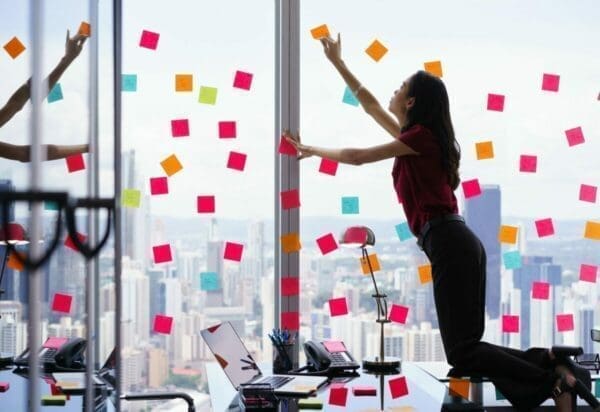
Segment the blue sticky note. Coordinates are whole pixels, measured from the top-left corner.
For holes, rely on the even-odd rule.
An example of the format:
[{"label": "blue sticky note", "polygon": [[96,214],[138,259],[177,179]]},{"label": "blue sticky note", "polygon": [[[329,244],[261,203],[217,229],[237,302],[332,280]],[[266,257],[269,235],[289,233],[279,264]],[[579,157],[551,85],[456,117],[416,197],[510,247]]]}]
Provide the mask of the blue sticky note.
[{"label": "blue sticky note", "polygon": [[359,106],[359,102],[348,86],[345,87],[343,98],[343,103],[344,103],[355,106]]},{"label": "blue sticky note", "polygon": [[62,90],[60,83],[56,83],[55,85],[50,91],[47,98],[49,104],[63,99],[63,95]]},{"label": "blue sticky note", "polygon": [[413,237],[413,234],[412,234],[408,225],[408,222],[404,222],[395,226],[396,231],[400,241],[404,241],[409,239]]},{"label": "blue sticky note", "polygon": [[122,91],[133,92],[137,91],[137,75],[135,74],[122,74]]},{"label": "blue sticky note", "polygon": [[516,251],[509,251],[504,253],[503,256],[504,264],[506,269],[516,269],[521,267],[522,265],[521,255],[520,255],[519,251],[515,250]]},{"label": "blue sticky note", "polygon": [[596,398],[600,398],[600,382],[595,380],[594,385],[595,390],[594,388],[595,396]]},{"label": "blue sticky note", "polygon": [[359,198],[355,196],[351,196],[349,197],[343,197],[341,198],[341,202],[342,214],[358,214],[359,212]]},{"label": "blue sticky note", "polygon": [[200,272],[200,289],[206,291],[210,291],[219,290],[220,288],[218,276],[217,272]]},{"label": "blue sticky note", "polygon": [[59,207],[58,203],[51,201],[44,201],[44,210],[50,210],[55,211],[59,210]]},{"label": "blue sticky note", "polygon": [[496,400],[505,400],[506,398],[496,387],[495,390]]}]

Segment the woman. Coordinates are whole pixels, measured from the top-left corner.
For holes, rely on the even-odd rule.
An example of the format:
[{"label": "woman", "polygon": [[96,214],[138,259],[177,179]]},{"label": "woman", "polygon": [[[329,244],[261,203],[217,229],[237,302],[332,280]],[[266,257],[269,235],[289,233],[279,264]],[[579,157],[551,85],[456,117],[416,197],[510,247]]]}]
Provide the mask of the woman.
[{"label": "woman", "polygon": [[299,137],[285,131],[283,136],[299,150],[299,159],[314,155],[349,164],[358,165],[395,157],[392,175],[395,189],[399,200],[402,204],[411,230],[432,264],[434,296],[441,335],[447,359],[453,367],[449,376],[467,376],[476,375],[488,377],[518,410],[531,410],[552,395],[560,411],[573,411],[575,402],[574,386],[580,389],[584,386],[574,377],[574,372],[590,386],[589,373],[568,363],[567,358],[580,348],[554,347],[550,350],[535,347],[525,351],[501,347],[481,341],[484,329],[485,284],[486,256],[483,245],[458,214],[457,203],[453,191],[459,186],[459,172],[460,148],[455,138],[450,116],[448,96],[443,81],[421,70],[406,79],[390,100],[389,109],[393,116],[386,112],[371,93],[363,87],[346,66],[341,57],[341,41],[338,33],[338,39],[325,38],[321,39],[325,54],[357,98],[366,112],[395,139],[389,143],[362,149],[329,149],[301,144]]}]

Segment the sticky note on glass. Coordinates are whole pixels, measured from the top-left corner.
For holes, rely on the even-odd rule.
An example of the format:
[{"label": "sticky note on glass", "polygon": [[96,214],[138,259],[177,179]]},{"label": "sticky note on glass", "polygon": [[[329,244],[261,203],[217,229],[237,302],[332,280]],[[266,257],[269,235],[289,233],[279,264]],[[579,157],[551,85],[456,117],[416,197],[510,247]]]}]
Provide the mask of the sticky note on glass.
[{"label": "sticky note on glass", "polygon": [[502,332],[507,333],[518,333],[519,331],[519,316],[517,315],[503,315],[502,318]]},{"label": "sticky note on glass", "polygon": [[17,253],[21,255],[22,259],[26,258],[24,252],[16,252],[12,251],[9,255],[8,259],[6,263],[7,267],[10,269],[18,271],[23,271],[24,269],[24,265],[21,260],[20,260],[14,255]]},{"label": "sticky note on glass", "polygon": [[170,334],[172,329],[173,317],[157,314],[154,318],[153,327],[153,331],[157,333],[166,334]]},{"label": "sticky note on glass", "polygon": [[25,47],[21,41],[15,36],[3,46],[5,50],[9,55],[12,59],[14,59],[20,55],[25,49]]},{"label": "sticky note on glass", "polygon": [[50,91],[47,97],[47,99],[48,103],[52,103],[63,99],[63,97],[62,88],[60,83],[56,83],[52,89]]},{"label": "sticky note on glass", "polygon": [[295,277],[287,277],[285,278],[281,278],[281,296],[295,296],[299,294],[299,278]]},{"label": "sticky note on glass", "polygon": [[172,154],[166,158],[160,163],[163,169],[168,176],[171,176],[183,169],[183,168],[176,155]]},{"label": "sticky note on glass", "polygon": [[374,386],[360,385],[356,385],[352,387],[352,392],[354,396],[376,396],[377,390]]},{"label": "sticky note on glass", "polygon": [[593,240],[600,240],[600,222],[588,221],[586,221],[586,224],[584,233],[584,237]]},{"label": "sticky note on glass", "polygon": [[300,321],[299,320],[299,312],[281,312],[281,328],[295,331],[299,330]]},{"label": "sticky note on glass", "polygon": [[571,314],[557,314],[556,317],[557,331],[562,332],[570,331],[574,330],[574,324],[573,315]]},{"label": "sticky note on glass", "polygon": [[565,131],[565,133],[568,143],[569,146],[572,146],[584,143],[585,141],[582,129],[581,127],[577,127]]},{"label": "sticky note on glass", "polygon": [[483,142],[479,142],[475,144],[476,148],[476,153],[478,161],[479,160],[490,159],[494,158],[493,142],[491,141],[485,141]]},{"label": "sticky note on glass", "polygon": [[509,251],[504,253],[503,256],[503,261],[506,269],[510,270],[512,269],[516,269],[522,267],[522,260],[519,251],[515,250],[516,251]]},{"label": "sticky note on glass", "polygon": [[42,395],[40,399],[41,399],[41,405],[46,406],[63,406],[65,405],[67,400],[67,396],[65,395]]},{"label": "sticky note on glass", "polygon": [[521,155],[520,158],[519,169],[521,172],[525,172],[534,173],[537,171],[537,156],[533,155]]},{"label": "sticky note on glass", "polygon": [[432,280],[432,268],[430,264],[424,264],[426,265],[422,265],[418,266],[418,271],[420,282],[421,284],[425,284],[431,282]]},{"label": "sticky note on glass", "polygon": [[404,396],[408,394],[408,388],[406,379],[404,376],[400,376],[400,377],[388,380],[388,384],[390,389],[391,396],[395,399],[399,397]]},{"label": "sticky note on glass", "polygon": [[407,317],[409,309],[407,306],[392,304],[391,309],[389,315],[389,320],[398,323],[405,324],[406,322]]},{"label": "sticky note on glass", "polygon": [[247,155],[242,153],[231,151],[229,154],[227,164],[227,168],[234,169],[234,170],[243,171],[245,167],[247,156]]},{"label": "sticky note on glass", "polygon": [[91,27],[89,23],[84,21],[83,20],[80,24],[78,31],[78,34],[88,37],[90,37],[91,33]]},{"label": "sticky note on glass", "polygon": [[579,200],[587,202],[594,203],[596,202],[597,194],[597,186],[583,184],[580,185],[579,196]]},{"label": "sticky note on glass", "polygon": [[497,94],[493,94],[489,93],[487,97],[487,110],[494,111],[498,111],[502,112],[504,109],[505,100],[505,96],[503,95]]},{"label": "sticky note on glass", "polygon": [[338,162],[337,161],[329,160],[331,159],[322,158],[320,162],[319,168],[319,172],[322,173],[330,175],[335,176],[337,171],[338,166]]},{"label": "sticky note on glass", "polygon": [[302,398],[298,400],[298,408],[300,409],[321,410],[323,407],[323,403],[320,399],[316,398]]},{"label": "sticky note on glass", "polygon": [[326,24],[323,24],[318,26],[311,29],[310,31],[313,38],[318,40],[324,37],[328,37],[330,34],[329,30]]},{"label": "sticky note on glass", "polygon": [[219,280],[217,272],[200,272],[200,289],[206,291],[212,291],[219,290],[220,288]]},{"label": "sticky note on glass", "polygon": [[518,227],[514,226],[505,225],[501,225],[499,230],[498,239],[501,243],[516,244],[517,240],[518,231]]},{"label": "sticky note on glass", "polygon": [[145,48],[156,50],[158,43],[160,35],[159,33],[154,32],[146,30],[143,30],[140,39],[139,46]]},{"label": "sticky note on glass", "polygon": [[449,390],[457,394],[465,399],[469,399],[470,381],[467,379],[453,378],[451,377],[449,381]]},{"label": "sticky note on glass", "polygon": [[441,61],[437,60],[439,61],[433,61],[425,62],[424,65],[424,70],[433,75],[439,77],[443,77],[443,73]]},{"label": "sticky note on glass", "polygon": [[388,50],[380,41],[376,39],[369,45],[365,51],[371,58],[377,62],[388,52]]},{"label": "sticky note on glass", "polygon": [[354,106],[359,106],[360,104],[359,100],[358,100],[354,94],[350,89],[348,86],[346,86],[344,92],[342,100],[343,103],[348,104]]},{"label": "sticky note on glass", "polygon": [[537,233],[538,237],[544,237],[553,235],[555,233],[554,231],[553,222],[551,218],[546,218],[544,219],[536,220],[535,223]]},{"label": "sticky note on glass", "polygon": [[0,392],[4,392],[8,391],[10,387],[10,383],[8,382],[0,382]]},{"label": "sticky note on glass", "polygon": [[347,402],[348,388],[341,386],[331,386],[330,389],[328,404],[333,405],[345,407]]},{"label": "sticky note on glass", "polygon": [[326,341],[322,342],[324,347],[326,348],[328,352],[333,353],[342,352],[346,351],[346,347],[342,341]]},{"label": "sticky note on glass", "polygon": [[234,121],[220,121],[218,124],[219,138],[236,138],[237,133],[236,128],[236,122]]},{"label": "sticky note on glass", "polygon": [[338,245],[333,235],[334,234],[329,233],[321,237],[316,240],[318,246],[322,254],[325,255],[337,249]]},{"label": "sticky note on glass", "polygon": [[73,299],[71,295],[60,293],[55,293],[53,298],[52,305],[52,310],[55,311],[65,313],[70,313],[71,309],[72,299]]},{"label": "sticky note on glass", "polygon": [[135,208],[139,208],[141,200],[141,191],[136,189],[123,189],[121,195],[121,202],[122,206],[126,207]]},{"label": "sticky note on glass", "polygon": [[359,197],[355,196],[345,196],[341,198],[341,206],[342,214],[359,214]]},{"label": "sticky note on glass", "polygon": [[197,196],[197,212],[200,213],[214,213],[215,211],[215,196],[213,195],[200,195],[202,196]]},{"label": "sticky note on glass", "polygon": [[168,185],[168,181],[166,177],[154,177],[156,178],[151,178],[149,179],[150,183],[150,190],[152,195],[157,195],[166,194],[169,192]]},{"label": "sticky note on glass", "polygon": [[253,74],[247,72],[236,70],[233,83],[233,87],[245,90],[250,90],[253,78]]},{"label": "sticky note on glass", "polygon": [[395,226],[396,232],[401,242],[409,239],[413,237],[413,235],[409,227],[408,222],[403,222]]},{"label": "sticky note on glass", "polygon": [[471,179],[473,180],[464,181],[461,183],[465,199],[471,198],[482,194],[481,189],[478,179]]},{"label": "sticky note on glass", "polygon": [[76,172],[85,169],[85,164],[83,156],[83,154],[73,154],[75,155],[67,156],[65,159],[68,171],[70,173]]},{"label": "sticky note on glass", "polygon": [[[64,246],[71,249],[75,251],[79,251],[75,245],[72,240],[70,235],[67,235],[64,242]],[[87,236],[78,232],[77,234],[78,240],[82,243],[86,242]]]},{"label": "sticky note on glass", "polygon": [[175,74],[175,92],[193,92],[193,74]]},{"label": "sticky note on glass", "polygon": [[300,239],[298,233],[289,233],[281,236],[280,238],[282,249],[284,253],[290,253],[300,251],[301,247]]},{"label": "sticky note on glass", "polygon": [[289,142],[282,136],[281,137],[280,143],[278,149],[278,153],[291,156],[296,156],[299,154],[298,153],[294,146]]},{"label": "sticky note on glass", "polygon": [[137,74],[122,74],[122,78],[121,87],[122,91],[127,92],[136,92],[137,90]]},{"label": "sticky note on glass", "polygon": [[175,120],[171,120],[171,128],[172,136],[175,137],[179,137],[190,136],[189,121],[188,119],[173,119]]},{"label": "sticky note on glass", "polygon": [[549,91],[558,92],[559,88],[560,76],[555,74],[551,74],[545,73],[543,74],[542,85],[542,90]]},{"label": "sticky note on glass", "polygon": [[200,88],[199,97],[198,101],[203,104],[215,105],[216,104],[217,94],[218,89],[214,87],[205,86],[201,86]]},{"label": "sticky note on glass", "polygon": [[231,242],[225,242],[224,255],[224,259],[240,262],[242,258],[243,250],[244,246],[242,244]]},{"label": "sticky note on glass", "polygon": [[362,273],[366,275],[370,275],[371,271],[370,272],[370,267],[374,273],[375,272],[381,270],[380,263],[376,254],[374,253],[372,254],[368,254],[366,259],[363,257],[360,258],[360,262]]},{"label": "sticky note on glass", "polygon": [[547,282],[542,282],[534,281],[532,285],[532,299],[548,300],[549,298],[550,284]]},{"label": "sticky note on glass", "polygon": [[300,202],[299,193],[298,189],[292,189],[292,190],[280,192],[280,197],[282,209],[286,210],[300,207]]},{"label": "sticky note on glass", "polygon": [[154,260],[155,263],[161,263],[168,262],[172,261],[172,256],[170,244],[164,244],[160,245],[154,246],[152,248]]},{"label": "sticky note on glass", "polygon": [[579,279],[583,281],[591,282],[595,283],[596,282],[598,267],[599,266],[586,264],[581,264],[580,267],[580,274]]},{"label": "sticky note on glass", "polygon": [[328,302],[331,316],[340,316],[348,314],[348,310],[346,298],[342,297],[343,298],[334,298],[329,300]]}]

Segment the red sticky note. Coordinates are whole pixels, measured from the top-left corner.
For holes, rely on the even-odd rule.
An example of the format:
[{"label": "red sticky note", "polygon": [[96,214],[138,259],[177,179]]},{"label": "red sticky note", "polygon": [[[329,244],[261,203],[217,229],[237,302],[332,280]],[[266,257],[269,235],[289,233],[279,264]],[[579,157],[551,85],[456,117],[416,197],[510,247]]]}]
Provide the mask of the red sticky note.
[{"label": "red sticky note", "polygon": [[219,138],[236,138],[236,122],[234,121],[221,121],[218,123],[219,133]]},{"label": "red sticky note", "polygon": [[172,261],[172,256],[170,244],[164,244],[162,245],[152,246],[154,261],[156,264],[160,263],[168,262]]},{"label": "red sticky note", "polygon": [[158,42],[160,35],[159,33],[151,32],[152,31],[143,30],[141,36],[139,44],[140,47],[156,50]]},{"label": "red sticky note", "polygon": [[52,310],[54,311],[66,313],[70,313],[71,309],[72,299],[73,299],[71,295],[59,293],[55,293],[53,298],[52,305]]},{"label": "red sticky note", "polygon": [[8,382],[0,382],[0,392],[4,392],[8,391],[10,387],[10,383]]},{"label": "red sticky note", "polygon": [[559,88],[560,75],[550,74],[544,73],[543,75],[542,86],[542,90],[551,91],[557,92]]},{"label": "red sticky note", "polygon": [[281,312],[281,328],[295,331],[299,330],[300,321],[299,320],[299,312]]},{"label": "red sticky note", "polygon": [[235,74],[233,85],[233,87],[242,89],[246,90],[250,90],[252,82],[253,76],[253,74],[246,72],[241,71],[237,70]]},{"label": "red sticky note", "polygon": [[407,306],[392,304],[392,306],[389,315],[389,320],[399,323],[404,324],[406,321],[409,309]]},{"label": "red sticky note", "polygon": [[339,386],[333,386],[330,388],[329,399],[329,404],[339,406],[346,406],[348,391],[347,387]]},{"label": "red sticky note", "polygon": [[299,193],[298,189],[294,189],[287,191],[283,191],[280,193],[281,201],[282,208],[285,210],[293,208],[297,208],[300,207],[300,202]]},{"label": "red sticky note", "polygon": [[171,121],[171,126],[172,136],[175,137],[180,137],[189,136],[190,132],[189,131],[189,123],[188,119],[176,119]]},{"label": "red sticky note", "polygon": [[169,192],[168,185],[168,181],[167,177],[157,177],[153,178],[150,178],[150,190],[152,195],[157,195],[166,194]]},{"label": "red sticky note", "polygon": [[581,264],[580,267],[580,280],[594,283],[596,282],[598,266],[585,264]]},{"label": "red sticky note", "polygon": [[519,316],[517,315],[503,315],[502,318],[502,332],[509,333],[518,333],[519,331]]},{"label": "red sticky note", "polygon": [[337,171],[338,166],[338,162],[326,158],[322,158],[320,164],[319,168],[319,172],[330,175],[335,176]]},{"label": "red sticky note", "polygon": [[570,331],[574,330],[574,324],[573,315],[571,314],[558,314],[560,315],[556,315],[557,329],[559,332]]},{"label": "red sticky note", "polygon": [[62,345],[68,341],[68,338],[64,337],[49,337],[47,339],[42,346],[43,348],[56,349],[60,348]]},{"label": "red sticky note", "polygon": [[408,389],[406,380],[407,379],[403,376],[397,378],[388,380],[388,382],[390,389],[391,395],[394,399],[408,394]]},{"label": "red sticky note", "polygon": [[348,314],[347,302],[345,297],[341,297],[343,298],[336,298],[330,299],[328,303],[329,303],[330,315],[333,316],[339,316]]},{"label": "red sticky note", "polygon": [[537,282],[533,282],[532,289],[532,298],[537,299],[541,299],[545,300],[549,299],[549,295],[550,285],[548,282],[539,282],[535,281]]},{"label": "red sticky note", "polygon": [[281,296],[294,296],[299,294],[299,278],[294,277],[281,278]]},{"label": "red sticky note", "polygon": [[154,319],[153,326],[153,331],[159,333],[166,334],[170,334],[172,329],[173,317],[157,314]]},{"label": "red sticky note", "polygon": [[539,237],[543,237],[550,236],[554,234],[554,231],[553,222],[551,218],[548,218],[544,219],[536,220],[535,223],[538,236]]},{"label": "red sticky note", "polygon": [[504,109],[505,96],[504,95],[494,94],[490,94],[492,93],[488,94],[487,103],[487,110],[496,111],[503,111]]},{"label": "red sticky note", "polygon": [[282,136],[281,137],[280,144],[278,149],[278,153],[286,155],[295,156],[299,155],[298,154],[298,153],[294,146],[290,143]]},{"label": "red sticky note", "polygon": [[565,131],[569,146],[572,146],[584,143],[585,141],[581,126],[576,128],[570,129]]},{"label": "red sticky note", "polygon": [[84,159],[82,154],[76,154],[74,155],[68,156],[65,158],[69,174],[80,170],[84,170],[85,166]]},{"label": "red sticky note", "polygon": [[342,352],[346,351],[346,347],[342,341],[326,341],[322,342],[327,351],[331,353]]},{"label": "red sticky note", "polygon": [[243,250],[243,244],[241,244],[230,242],[225,242],[224,256],[224,260],[225,259],[236,261],[241,261]]},{"label": "red sticky note", "polygon": [[200,213],[214,213],[215,211],[215,196],[211,195],[208,195],[204,196],[197,196],[197,212]]},{"label": "red sticky note", "polygon": [[465,199],[480,195],[482,193],[478,179],[471,179],[473,180],[464,181],[462,182],[462,186],[464,194]]},{"label": "red sticky note", "polygon": [[376,396],[377,391],[375,387],[371,386],[363,385],[357,385],[352,387],[352,391],[354,396]]},{"label": "red sticky note", "polygon": [[537,169],[537,156],[533,155],[521,155],[520,158],[520,163],[519,170],[522,172],[526,172],[535,173]]},{"label": "red sticky note", "polygon": [[338,247],[337,243],[332,233],[327,234],[321,237],[316,240],[319,248],[322,254],[324,255],[333,251],[337,249]]},{"label": "red sticky note", "polygon": [[[64,242],[64,246],[65,246],[75,251],[79,251],[75,245],[72,240],[70,235],[67,235]],[[86,242],[87,236],[78,232],[77,234],[78,240],[82,243]]]},{"label": "red sticky note", "polygon": [[247,155],[242,153],[231,151],[230,151],[227,164],[227,167],[233,169],[237,170],[242,171],[244,170],[246,161]]},{"label": "red sticky note", "polygon": [[579,200],[594,203],[596,202],[597,192],[597,186],[588,185],[584,184],[581,184],[580,187],[579,196]]}]

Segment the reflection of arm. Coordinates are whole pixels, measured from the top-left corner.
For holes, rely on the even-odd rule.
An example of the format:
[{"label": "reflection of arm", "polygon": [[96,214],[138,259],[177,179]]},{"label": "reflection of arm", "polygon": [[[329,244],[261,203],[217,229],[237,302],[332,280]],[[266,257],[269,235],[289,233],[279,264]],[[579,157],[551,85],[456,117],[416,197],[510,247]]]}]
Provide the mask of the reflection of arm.
[{"label": "reflection of arm", "polygon": [[[42,153],[47,155],[45,160],[52,160],[61,159],[75,154],[86,153],[90,150],[87,144],[77,145],[54,145],[42,145]],[[0,142],[0,157],[21,162],[30,162],[30,145],[16,145]]]}]

